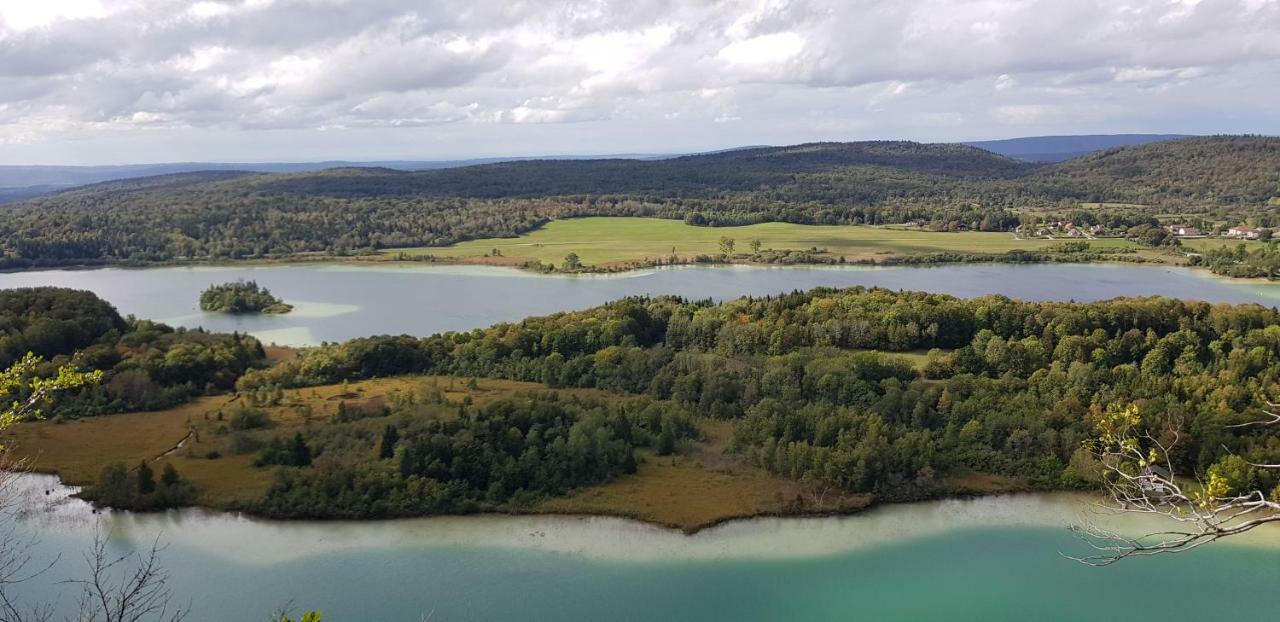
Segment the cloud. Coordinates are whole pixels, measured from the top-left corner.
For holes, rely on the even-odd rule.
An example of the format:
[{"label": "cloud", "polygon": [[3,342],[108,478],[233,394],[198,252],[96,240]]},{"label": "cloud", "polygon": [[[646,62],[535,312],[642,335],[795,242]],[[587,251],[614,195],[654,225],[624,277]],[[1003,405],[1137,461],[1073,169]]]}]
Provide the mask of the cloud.
[{"label": "cloud", "polygon": [[[451,127],[451,134],[510,151],[535,135],[501,129],[527,125],[552,152],[581,145],[555,126],[589,124],[606,143],[611,136],[658,145],[670,123],[702,124],[706,129],[669,138],[669,142],[702,139],[708,148],[776,139],[887,137],[965,138],[1044,131],[1205,131],[1182,125],[1213,104],[1238,107],[1240,112],[1216,116],[1259,132],[1280,132],[1280,119],[1252,101],[1276,101],[1280,43],[1280,0],[1167,1],[1163,0],[732,0],[702,3],[673,0],[439,0],[429,3],[401,0],[45,0],[0,4],[0,137],[6,144],[53,145],[68,141],[125,140],[123,131],[143,127],[154,136],[239,136],[246,141],[271,139],[255,131],[360,128],[369,139],[343,137],[349,149],[374,148],[373,128]],[[33,147],[8,158],[54,152]]]},{"label": "cloud", "polygon": [[1015,125],[1022,125],[1043,123],[1063,114],[1063,110],[1058,106],[1038,104],[1012,104],[996,106],[991,111],[991,117],[1005,123]]}]

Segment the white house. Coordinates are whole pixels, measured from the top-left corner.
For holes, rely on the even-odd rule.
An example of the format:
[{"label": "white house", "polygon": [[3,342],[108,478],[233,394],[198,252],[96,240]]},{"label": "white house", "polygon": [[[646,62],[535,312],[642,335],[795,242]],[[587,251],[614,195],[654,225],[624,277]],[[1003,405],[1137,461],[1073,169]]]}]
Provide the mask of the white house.
[{"label": "white house", "polygon": [[1255,239],[1259,238],[1261,231],[1257,228],[1242,225],[1229,228],[1227,232],[1227,236],[1249,239]]}]

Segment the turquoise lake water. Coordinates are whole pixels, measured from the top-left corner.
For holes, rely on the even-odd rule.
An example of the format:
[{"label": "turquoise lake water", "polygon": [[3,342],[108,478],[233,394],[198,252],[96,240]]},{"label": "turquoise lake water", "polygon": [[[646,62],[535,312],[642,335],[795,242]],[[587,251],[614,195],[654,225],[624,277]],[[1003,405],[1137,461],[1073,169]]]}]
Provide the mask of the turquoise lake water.
[{"label": "turquoise lake water", "polygon": [[[38,534],[37,559],[59,559],[50,577],[75,576],[96,527],[110,534],[113,553],[145,549],[157,538],[168,545],[162,554],[177,593],[190,597],[194,620],[257,620],[289,601],[325,610],[326,620],[534,620],[1046,620],[1273,619],[1271,592],[1280,580],[1280,529],[1262,529],[1237,540],[1177,555],[1130,560],[1105,568],[1088,567],[1063,556],[1086,554],[1089,548],[1066,528],[1087,523],[1134,532],[1159,524],[1099,511],[1088,496],[1058,494],[1005,496],[888,506],[850,517],[754,520],[730,523],[692,536],[626,520],[612,518],[473,516],[358,523],[261,521],[225,514],[190,511],[145,515],[92,515],[78,499],[61,499],[20,523],[23,532]],[[26,590],[31,599],[46,599],[67,591],[49,581]],[[32,487],[55,488],[54,478],[34,475]]]}]

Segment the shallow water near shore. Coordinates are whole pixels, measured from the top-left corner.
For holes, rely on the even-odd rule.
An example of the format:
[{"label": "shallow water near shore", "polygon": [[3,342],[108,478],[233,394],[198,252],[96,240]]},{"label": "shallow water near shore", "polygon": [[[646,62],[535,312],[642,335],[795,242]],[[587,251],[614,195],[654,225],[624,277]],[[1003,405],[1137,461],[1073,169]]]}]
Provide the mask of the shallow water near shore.
[{"label": "shallow water near shore", "polygon": [[[728,300],[742,296],[763,296],[823,286],[848,287],[857,285],[937,292],[964,297],[998,294],[1029,300],[1095,301],[1122,296],[1159,295],[1214,302],[1280,304],[1280,285],[1253,282],[1235,283],[1185,268],[1100,264],[975,264],[922,267],[834,267],[686,266],[603,275],[538,275],[510,268],[477,266],[298,264],[40,271],[0,274],[0,288],[48,285],[91,290],[116,306],[120,312],[185,327],[249,332],[269,343],[300,346],[378,334],[405,334],[424,336],[444,331],[473,329],[538,315],[590,307],[628,296],[673,294],[692,299]],[[281,315],[236,316],[199,311],[198,294],[209,285],[238,279],[255,280],[295,307],[295,312]]]},{"label": "shallow water near shore", "polygon": [[1106,568],[1088,567],[1064,557],[1090,551],[1067,527],[1088,523],[1136,533],[1160,524],[1099,510],[1094,497],[1070,494],[1016,495],[886,506],[848,517],[760,519],[733,522],[690,535],[624,519],[546,516],[467,516],[367,522],[281,522],[195,510],[159,514],[93,513],[50,476],[23,476],[37,502],[18,523],[19,531],[38,537],[37,559],[59,558],[52,572],[23,590],[25,599],[46,599],[61,592],[51,579],[76,574],[96,528],[110,534],[109,549],[118,553],[145,549],[159,538],[175,592],[192,601],[194,620],[255,620],[288,601],[323,610],[331,620],[535,620],[832,620],[1078,620],[1099,615],[1134,620],[1249,617],[1266,618],[1272,606],[1263,597],[1280,579],[1280,529],[1260,529],[1241,538],[1183,554],[1131,560]]}]

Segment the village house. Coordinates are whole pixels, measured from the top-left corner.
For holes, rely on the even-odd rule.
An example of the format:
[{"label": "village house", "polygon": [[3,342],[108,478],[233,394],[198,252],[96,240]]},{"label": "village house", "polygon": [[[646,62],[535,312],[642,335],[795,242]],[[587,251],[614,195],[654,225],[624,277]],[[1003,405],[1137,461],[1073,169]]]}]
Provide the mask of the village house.
[{"label": "village house", "polygon": [[1260,236],[1261,230],[1255,227],[1243,226],[1236,226],[1228,229],[1227,234],[1228,236],[1248,239],[1258,239]]},{"label": "village house", "polygon": [[1165,228],[1171,233],[1178,236],[1198,236],[1203,235],[1203,232],[1198,228],[1185,225],[1170,225]]}]

